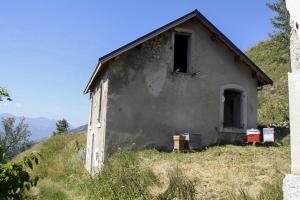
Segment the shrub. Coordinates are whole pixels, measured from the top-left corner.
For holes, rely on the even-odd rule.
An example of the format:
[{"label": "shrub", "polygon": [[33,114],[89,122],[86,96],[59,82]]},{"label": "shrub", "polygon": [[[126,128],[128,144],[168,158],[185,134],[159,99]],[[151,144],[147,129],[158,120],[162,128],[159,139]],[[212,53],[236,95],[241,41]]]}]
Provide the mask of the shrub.
[{"label": "shrub", "polygon": [[33,169],[33,167],[34,163],[38,165],[38,153],[34,152],[36,153],[32,153],[28,156],[25,156],[22,162],[12,162],[12,161],[4,164],[0,164],[0,199],[20,199],[25,189],[29,190],[31,187],[36,186],[38,180],[38,176],[30,176],[29,172],[27,170],[28,168]]}]

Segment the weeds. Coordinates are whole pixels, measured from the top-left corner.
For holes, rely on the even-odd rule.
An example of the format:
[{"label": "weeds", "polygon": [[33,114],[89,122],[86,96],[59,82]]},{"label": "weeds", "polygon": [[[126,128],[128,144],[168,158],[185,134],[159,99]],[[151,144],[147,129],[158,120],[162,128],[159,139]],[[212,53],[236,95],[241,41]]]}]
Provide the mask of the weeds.
[{"label": "weeds", "polygon": [[277,178],[274,183],[266,183],[260,193],[255,197],[250,196],[248,192],[244,189],[240,188],[238,194],[230,194],[230,200],[281,200],[283,199],[282,186],[282,180],[281,178]]},{"label": "weeds", "polygon": [[147,188],[156,183],[156,178],[152,172],[148,169],[141,169],[138,163],[138,158],[136,153],[128,152],[118,152],[108,159],[105,165],[102,170],[95,178],[91,178],[88,182],[88,186],[89,196],[90,199],[124,199],[122,200],[131,199],[151,199],[151,196]]},{"label": "weeds", "polygon": [[85,134],[70,134],[68,135],[60,135],[54,136],[47,140],[43,142],[42,146],[40,150],[41,156],[41,160],[40,164],[36,170],[37,174],[39,174],[42,179],[40,184],[38,184],[38,194],[36,195],[38,199],[59,199],[84,199],[85,192],[82,191],[81,185],[83,180],[87,179],[87,174],[84,168],[84,164],[85,160],[80,157],[80,151],[83,147],[85,143]]},{"label": "weeds", "polygon": [[39,189],[39,195],[40,199],[47,200],[65,200],[69,199],[68,196],[64,190],[63,192],[63,189],[56,184],[58,183],[54,183],[50,180],[47,180],[42,183]]},{"label": "weeds", "polygon": [[139,164],[138,153],[130,152],[118,152],[111,156],[107,161],[104,167],[98,175],[94,178],[88,179],[87,186],[89,193],[89,199],[103,199],[107,200],[114,199],[130,200],[135,199],[146,199],[169,200],[173,199],[182,200],[194,200],[196,195],[195,184],[186,177],[185,177],[180,169],[177,169],[169,173],[169,185],[166,191],[156,197],[151,195],[149,191],[149,187],[159,184],[156,177],[151,170],[144,167],[142,168]]},{"label": "weeds", "polygon": [[[228,195],[227,191],[231,191],[232,187],[248,188],[239,190],[238,194],[229,195],[230,199],[253,200],[280,199],[281,191],[280,180],[277,186],[273,180],[277,181],[276,177],[280,177],[279,173],[288,173],[289,165],[289,147],[285,146],[264,148],[242,147],[232,146],[212,147],[200,152],[183,154],[165,153],[147,150],[136,152],[118,152],[108,158],[100,173],[93,178],[89,176],[84,168],[85,156],[85,134],[71,134],[70,135],[54,136],[42,143],[39,149],[41,154],[41,161],[36,171],[41,177],[36,190],[32,191],[34,199],[101,199],[114,200],[125,199],[140,200],[149,199],[160,200],[185,199],[189,200],[198,199],[226,199]],[[193,181],[197,178],[202,181]],[[266,181],[273,184],[265,184]]]},{"label": "weeds", "polygon": [[67,175],[68,177],[76,173],[76,176],[82,176],[86,173],[84,169],[84,159],[80,158],[78,154],[78,138],[82,140],[82,138],[75,134],[76,135],[68,135],[54,136],[44,142],[43,146],[40,151],[41,152],[42,160],[40,165],[37,170],[38,174],[42,177],[48,177],[60,179],[65,179]]},{"label": "weeds", "polygon": [[185,176],[183,174],[178,168],[170,173],[169,174],[169,180],[170,180],[168,189],[162,194],[158,196],[157,200],[174,200],[172,199],[181,200],[192,200],[196,199],[196,194],[195,183],[190,180]]}]

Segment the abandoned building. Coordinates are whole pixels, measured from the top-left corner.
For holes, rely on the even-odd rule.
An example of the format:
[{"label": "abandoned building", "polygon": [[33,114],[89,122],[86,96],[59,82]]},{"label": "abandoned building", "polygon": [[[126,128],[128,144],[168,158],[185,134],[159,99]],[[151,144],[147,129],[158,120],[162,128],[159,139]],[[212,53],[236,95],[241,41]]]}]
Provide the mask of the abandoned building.
[{"label": "abandoned building", "polygon": [[95,70],[85,89],[84,93],[90,93],[90,115],[87,137],[86,167],[90,172],[101,167],[106,156],[119,148],[128,150],[133,149],[155,148],[161,150],[172,150],[173,134],[190,133],[193,137],[193,144],[191,148],[197,149],[210,145],[222,143],[231,143],[241,140],[247,128],[257,128],[257,89],[268,84],[272,84],[272,80],[254,63],[197,10],[188,14],[100,58]]}]

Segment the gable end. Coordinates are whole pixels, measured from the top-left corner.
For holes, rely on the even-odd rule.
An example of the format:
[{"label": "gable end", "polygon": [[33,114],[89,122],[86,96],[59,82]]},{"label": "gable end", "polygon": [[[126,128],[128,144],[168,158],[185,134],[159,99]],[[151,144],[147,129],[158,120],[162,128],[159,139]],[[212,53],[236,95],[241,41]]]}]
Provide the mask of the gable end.
[{"label": "gable end", "polygon": [[252,75],[256,77],[259,86],[261,86],[269,84],[273,84],[273,81],[251,60],[235,45],[220,31],[206,18],[197,10],[194,11],[167,24],[139,38],[123,46],[100,58],[97,64],[92,76],[89,81],[84,91],[85,94],[89,92],[91,86],[99,73],[101,72],[103,64],[125,52],[143,43],[152,38],[157,36],[162,33],[167,31],[193,18],[198,19],[203,26],[209,30],[212,34],[213,39],[221,42],[231,51],[236,55],[235,60],[249,66],[252,71]]}]

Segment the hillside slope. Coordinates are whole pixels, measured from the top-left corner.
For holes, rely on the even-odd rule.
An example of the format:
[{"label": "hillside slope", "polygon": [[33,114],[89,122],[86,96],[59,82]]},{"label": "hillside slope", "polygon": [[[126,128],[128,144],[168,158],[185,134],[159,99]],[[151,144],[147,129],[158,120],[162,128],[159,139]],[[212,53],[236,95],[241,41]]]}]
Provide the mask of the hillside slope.
[{"label": "hillside slope", "polygon": [[[284,174],[289,172],[289,150],[288,146],[273,147],[231,146],[227,146],[213,147],[201,152],[180,154],[174,153],[163,153],[152,150],[148,150],[137,152],[121,152],[114,155],[108,159],[101,174],[93,179],[88,176],[84,168],[84,164],[85,134],[68,134],[70,135],[56,136],[52,137],[42,143],[39,148],[42,158],[39,166],[35,169],[35,173],[39,174],[41,178],[38,184],[37,188],[33,189],[29,195],[29,199],[133,199],[154,199],[161,200],[172,199],[177,196],[180,199],[233,199],[229,196],[243,190],[253,196],[258,195],[268,184],[281,183]],[[282,186],[278,185],[277,189]]]},{"label": "hillside slope", "polygon": [[258,119],[259,124],[284,124],[289,120],[288,113],[288,85],[287,74],[290,69],[290,60],[289,49],[283,46],[278,40],[279,39],[275,37],[268,40],[259,43],[245,53],[269,76],[274,82],[273,86],[264,86],[263,90],[258,93],[259,102]]}]

